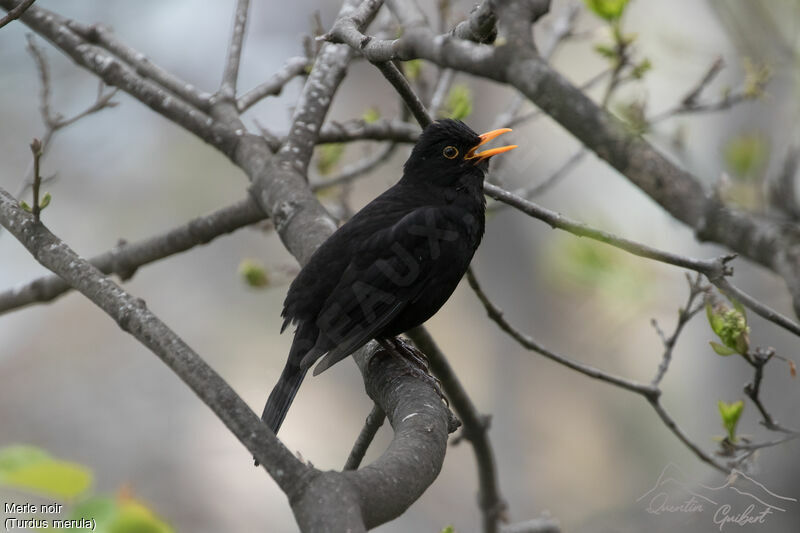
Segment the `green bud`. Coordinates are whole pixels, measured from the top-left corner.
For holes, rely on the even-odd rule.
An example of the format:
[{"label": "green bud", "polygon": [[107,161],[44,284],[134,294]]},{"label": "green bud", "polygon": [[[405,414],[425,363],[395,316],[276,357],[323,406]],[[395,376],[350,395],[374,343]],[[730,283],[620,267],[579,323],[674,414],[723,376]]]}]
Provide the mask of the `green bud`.
[{"label": "green bud", "polygon": [[624,12],[629,0],[584,0],[584,2],[589,9],[602,19],[609,21],[615,21],[620,19]]},{"label": "green bud", "polygon": [[740,400],[729,404],[722,401],[718,401],[718,406],[722,421],[724,427],[728,433],[728,437],[731,442],[735,442],[738,440],[736,436],[736,427],[743,411],[744,402]]},{"label": "green bud", "polygon": [[40,203],[40,210],[42,210],[47,207],[50,203],[52,198],[50,192],[46,192]]},{"label": "green bud", "polygon": [[240,264],[238,271],[244,280],[250,287],[259,288],[265,287],[269,285],[270,281],[266,270],[259,262],[245,258]]}]

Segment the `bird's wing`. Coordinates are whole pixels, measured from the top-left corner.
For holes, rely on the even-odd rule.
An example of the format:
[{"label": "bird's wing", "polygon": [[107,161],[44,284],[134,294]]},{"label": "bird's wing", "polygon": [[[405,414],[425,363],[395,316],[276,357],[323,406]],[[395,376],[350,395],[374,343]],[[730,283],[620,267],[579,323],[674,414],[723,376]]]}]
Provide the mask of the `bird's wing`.
[{"label": "bird's wing", "polygon": [[[461,237],[448,209],[440,207],[423,207],[413,211],[388,228],[380,230],[364,241],[352,258],[336,286],[326,300],[317,319],[320,335],[326,345],[327,353],[314,370],[315,376],[347,356],[377,335],[425,289],[444,246]],[[319,350],[311,350],[301,363],[302,368],[309,368],[321,354]]]}]

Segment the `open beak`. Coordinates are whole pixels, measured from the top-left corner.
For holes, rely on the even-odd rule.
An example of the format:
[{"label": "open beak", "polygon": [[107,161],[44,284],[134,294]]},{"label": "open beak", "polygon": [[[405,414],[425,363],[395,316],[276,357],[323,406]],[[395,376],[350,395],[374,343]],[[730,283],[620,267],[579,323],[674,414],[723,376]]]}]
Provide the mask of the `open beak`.
[{"label": "open beak", "polygon": [[484,133],[479,136],[481,140],[479,144],[474,147],[466,154],[465,159],[470,160],[475,159],[477,163],[498,154],[512,150],[518,147],[517,145],[509,145],[490,149],[479,152],[475,152],[481,146],[502,134],[513,131],[509,128],[501,128]]}]

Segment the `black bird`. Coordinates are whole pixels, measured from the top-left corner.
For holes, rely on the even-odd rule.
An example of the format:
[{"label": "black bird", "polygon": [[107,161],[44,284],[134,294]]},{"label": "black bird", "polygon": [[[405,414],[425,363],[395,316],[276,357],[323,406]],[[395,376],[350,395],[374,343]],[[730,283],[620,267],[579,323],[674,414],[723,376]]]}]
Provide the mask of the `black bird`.
[{"label": "black bird", "polygon": [[483,181],[490,157],[517,147],[512,145],[477,152],[478,147],[510,129],[498,129],[479,135],[461,121],[447,119],[434,122],[425,128],[406,163],[401,180],[368,204],[343,225],[318,248],[291,285],[284,303],[282,332],[291,322],[297,326],[286,365],[266,404],[262,419],[276,434],[308,369],[321,358],[314,371],[315,376],[373,339],[387,339],[420,325],[437,312],[450,296],[465,273],[484,232],[485,212]]}]

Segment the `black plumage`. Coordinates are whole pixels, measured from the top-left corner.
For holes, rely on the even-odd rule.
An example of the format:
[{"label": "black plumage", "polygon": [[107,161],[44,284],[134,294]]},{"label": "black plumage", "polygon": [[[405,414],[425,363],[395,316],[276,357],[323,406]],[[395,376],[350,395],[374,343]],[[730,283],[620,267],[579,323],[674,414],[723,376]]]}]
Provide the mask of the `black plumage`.
[{"label": "black plumage", "polygon": [[399,182],[376,198],[345,223],[318,248],[290,286],[284,305],[282,331],[291,323],[297,327],[286,365],[265,406],[262,418],[276,434],[308,369],[321,358],[314,371],[316,375],[347,356],[371,340],[392,337],[425,322],[446,302],[464,274],[483,236],[485,206],[483,183],[489,157],[514,148],[509,146],[478,152],[476,148],[509,129],[495,130],[480,136],[459,120],[438,120],[425,128],[404,167],[404,173]]}]

